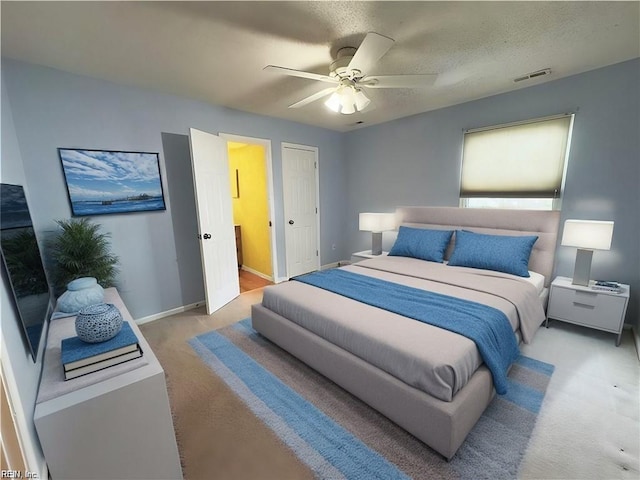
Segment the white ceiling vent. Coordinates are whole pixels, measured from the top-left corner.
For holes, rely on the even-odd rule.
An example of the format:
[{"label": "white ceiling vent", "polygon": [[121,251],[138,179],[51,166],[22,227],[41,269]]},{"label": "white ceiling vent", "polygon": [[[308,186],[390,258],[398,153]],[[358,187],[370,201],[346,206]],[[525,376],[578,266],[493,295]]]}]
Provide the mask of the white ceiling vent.
[{"label": "white ceiling vent", "polygon": [[532,79],[539,77],[548,75],[551,73],[551,69],[547,68],[548,69],[545,69],[530,73],[520,77],[515,78],[513,81],[516,82]]}]

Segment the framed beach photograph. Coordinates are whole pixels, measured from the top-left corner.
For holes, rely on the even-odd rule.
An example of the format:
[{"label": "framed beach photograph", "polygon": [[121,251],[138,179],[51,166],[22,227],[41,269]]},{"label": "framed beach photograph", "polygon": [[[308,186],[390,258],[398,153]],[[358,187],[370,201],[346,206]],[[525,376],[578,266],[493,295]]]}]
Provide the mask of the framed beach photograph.
[{"label": "framed beach photograph", "polygon": [[166,210],[160,173],[158,153],[64,148],[58,148],[73,216],[82,216]]}]

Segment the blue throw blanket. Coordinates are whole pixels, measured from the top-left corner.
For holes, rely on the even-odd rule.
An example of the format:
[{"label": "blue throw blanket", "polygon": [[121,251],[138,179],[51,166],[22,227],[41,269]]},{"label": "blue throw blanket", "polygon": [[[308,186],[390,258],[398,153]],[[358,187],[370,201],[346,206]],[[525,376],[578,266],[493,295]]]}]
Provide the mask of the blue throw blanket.
[{"label": "blue throw blanket", "polygon": [[387,281],[338,269],[330,269],[293,278],[295,280],[315,286],[376,307],[460,334],[474,341],[485,363],[491,372],[495,388],[498,394],[505,394],[507,390],[507,370],[519,354],[518,346],[508,318],[500,310],[478,303],[402,285]]}]

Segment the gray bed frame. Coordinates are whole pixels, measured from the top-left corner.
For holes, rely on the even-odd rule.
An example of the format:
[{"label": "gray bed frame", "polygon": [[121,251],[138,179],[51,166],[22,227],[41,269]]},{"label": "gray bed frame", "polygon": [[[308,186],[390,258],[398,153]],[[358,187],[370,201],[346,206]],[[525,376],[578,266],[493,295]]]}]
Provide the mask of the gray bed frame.
[{"label": "gray bed frame", "polygon": [[[490,373],[484,365],[479,368],[466,385],[455,396],[451,402],[445,402],[411,386],[303,328],[286,318],[269,310],[260,304],[252,305],[252,326],[264,336],[369,405],[412,434],[449,460],[453,457],[490,402],[495,393]],[[396,211],[396,225],[438,229],[464,229],[476,232],[509,235],[538,235],[528,268],[545,276],[545,286],[548,287],[553,271],[559,220],[559,211],[539,211],[472,209],[449,207],[399,207]]]}]

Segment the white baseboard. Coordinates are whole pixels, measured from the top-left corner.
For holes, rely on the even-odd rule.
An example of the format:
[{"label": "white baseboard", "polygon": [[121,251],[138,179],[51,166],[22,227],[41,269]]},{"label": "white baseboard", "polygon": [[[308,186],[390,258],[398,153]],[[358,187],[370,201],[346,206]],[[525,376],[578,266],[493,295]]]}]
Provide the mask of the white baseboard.
[{"label": "white baseboard", "polygon": [[340,267],[348,265],[350,265],[352,262],[348,260],[341,260],[337,262],[335,262],[321,266],[321,270],[323,270]]},{"label": "white baseboard", "polygon": [[332,262],[334,263],[326,264],[321,266],[320,270],[325,270],[335,268],[339,266],[340,266],[340,262]]},{"label": "white baseboard", "polygon": [[271,281],[273,281],[273,277],[253,269],[244,265],[242,265],[240,270],[246,271],[262,278]]},{"label": "white baseboard", "polygon": [[180,313],[205,305],[205,300],[202,301],[179,307],[169,310],[148,316],[140,318],[135,320],[136,324],[141,325],[147,323],[169,316]]}]

